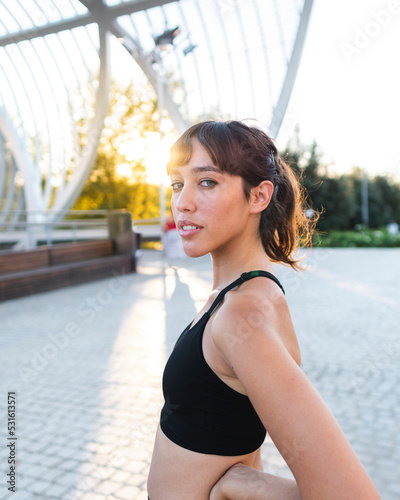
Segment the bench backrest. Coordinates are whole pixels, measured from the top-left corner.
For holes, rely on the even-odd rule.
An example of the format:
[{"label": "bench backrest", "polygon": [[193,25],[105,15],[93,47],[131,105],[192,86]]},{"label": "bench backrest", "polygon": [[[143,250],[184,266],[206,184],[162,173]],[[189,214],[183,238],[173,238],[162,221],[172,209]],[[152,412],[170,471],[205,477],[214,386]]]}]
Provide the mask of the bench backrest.
[{"label": "bench backrest", "polygon": [[36,268],[49,266],[49,254],[47,248],[39,248],[34,250],[24,251],[15,251],[9,250],[0,252],[0,274],[30,270]]},{"label": "bench backrest", "polygon": [[54,265],[82,261],[113,255],[113,244],[112,240],[95,240],[85,242],[61,244],[54,245],[49,248],[49,255],[50,265]]},{"label": "bench backrest", "polygon": [[33,250],[19,251],[0,251],[0,274],[12,273],[14,272],[25,271],[48,266],[82,261],[104,257],[113,255],[114,251],[112,239],[100,240],[62,244],[57,244],[51,247],[45,247]]}]

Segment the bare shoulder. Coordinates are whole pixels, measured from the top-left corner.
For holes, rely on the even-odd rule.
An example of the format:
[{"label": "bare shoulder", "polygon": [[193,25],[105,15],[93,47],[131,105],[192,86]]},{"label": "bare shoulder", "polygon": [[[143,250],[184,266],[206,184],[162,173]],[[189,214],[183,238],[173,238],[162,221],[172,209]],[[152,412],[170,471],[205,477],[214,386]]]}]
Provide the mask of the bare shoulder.
[{"label": "bare shoulder", "polygon": [[289,308],[284,294],[277,284],[272,280],[259,277],[243,283],[237,290],[227,294],[222,307],[218,310],[212,325],[212,334],[215,345],[225,354],[227,350],[246,345],[246,350],[259,349],[263,344],[278,343],[286,349],[299,366],[300,364],[300,351]]},{"label": "bare shoulder", "polygon": [[299,366],[295,346],[297,342],[288,307],[282,292],[271,288],[274,283],[257,285],[245,282],[236,292],[229,294],[213,320],[212,333],[214,342],[231,368],[275,444],[291,469],[299,487],[302,498],[309,500],[321,499],[328,500],[344,499],[361,500],[376,500],[380,498],[372,482],[348,442],[329,409]]}]

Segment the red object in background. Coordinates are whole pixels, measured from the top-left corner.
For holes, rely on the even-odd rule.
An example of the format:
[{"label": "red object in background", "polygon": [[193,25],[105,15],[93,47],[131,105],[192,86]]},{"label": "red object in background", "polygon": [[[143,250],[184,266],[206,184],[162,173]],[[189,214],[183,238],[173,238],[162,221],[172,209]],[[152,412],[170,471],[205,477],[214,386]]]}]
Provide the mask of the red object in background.
[{"label": "red object in background", "polygon": [[167,231],[171,230],[176,229],[176,225],[174,219],[172,217],[168,217],[165,223],[165,224],[164,228],[166,232]]}]

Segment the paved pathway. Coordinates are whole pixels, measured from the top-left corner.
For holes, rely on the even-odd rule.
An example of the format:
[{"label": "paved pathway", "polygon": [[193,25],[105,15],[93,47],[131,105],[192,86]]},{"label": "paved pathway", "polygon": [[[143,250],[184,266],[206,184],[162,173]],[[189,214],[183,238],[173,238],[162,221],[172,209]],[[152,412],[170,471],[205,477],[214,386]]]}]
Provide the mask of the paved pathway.
[{"label": "paved pathway", "polygon": [[[19,500],[109,500],[146,500],[145,484],[161,402],[160,382],[165,358],[179,333],[205,301],[210,290],[211,274],[209,258],[176,261],[177,270],[164,265],[158,253],[146,251],[143,255],[138,273],[126,276],[113,276],[109,279],[11,301],[0,304],[0,461],[1,467],[0,498]],[[399,373],[400,351],[400,250],[317,249],[309,254],[307,261],[314,269],[299,274],[277,265],[276,272],[284,285],[302,348],[303,368],[329,405],[376,484],[384,500],[400,500],[400,392]],[[7,492],[8,458],[12,452],[6,424],[7,391],[15,391],[17,399],[17,490],[16,494]],[[286,475],[291,473],[267,437],[262,451],[267,471]],[[290,453],[301,453],[295,442]]]}]

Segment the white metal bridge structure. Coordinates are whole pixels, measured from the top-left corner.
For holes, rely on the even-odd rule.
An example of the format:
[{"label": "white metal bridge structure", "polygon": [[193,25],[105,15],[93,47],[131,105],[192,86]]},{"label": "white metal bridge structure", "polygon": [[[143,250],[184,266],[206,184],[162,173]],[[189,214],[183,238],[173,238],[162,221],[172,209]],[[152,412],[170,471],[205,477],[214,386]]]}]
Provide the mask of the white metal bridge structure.
[{"label": "white metal bridge structure", "polygon": [[55,223],[70,209],[82,189],[95,161],[107,110],[114,50],[127,51],[130,61],[146,78],[157,94],[160,108],[167,112],[179,133],[191,124],[202,119],[235,119],[254,118],[267,125],[272,136],[276,137],[282,123],[298,70],[312,8],[313,0],[11,0],[0,0],[0,236],[20,223]]}]

